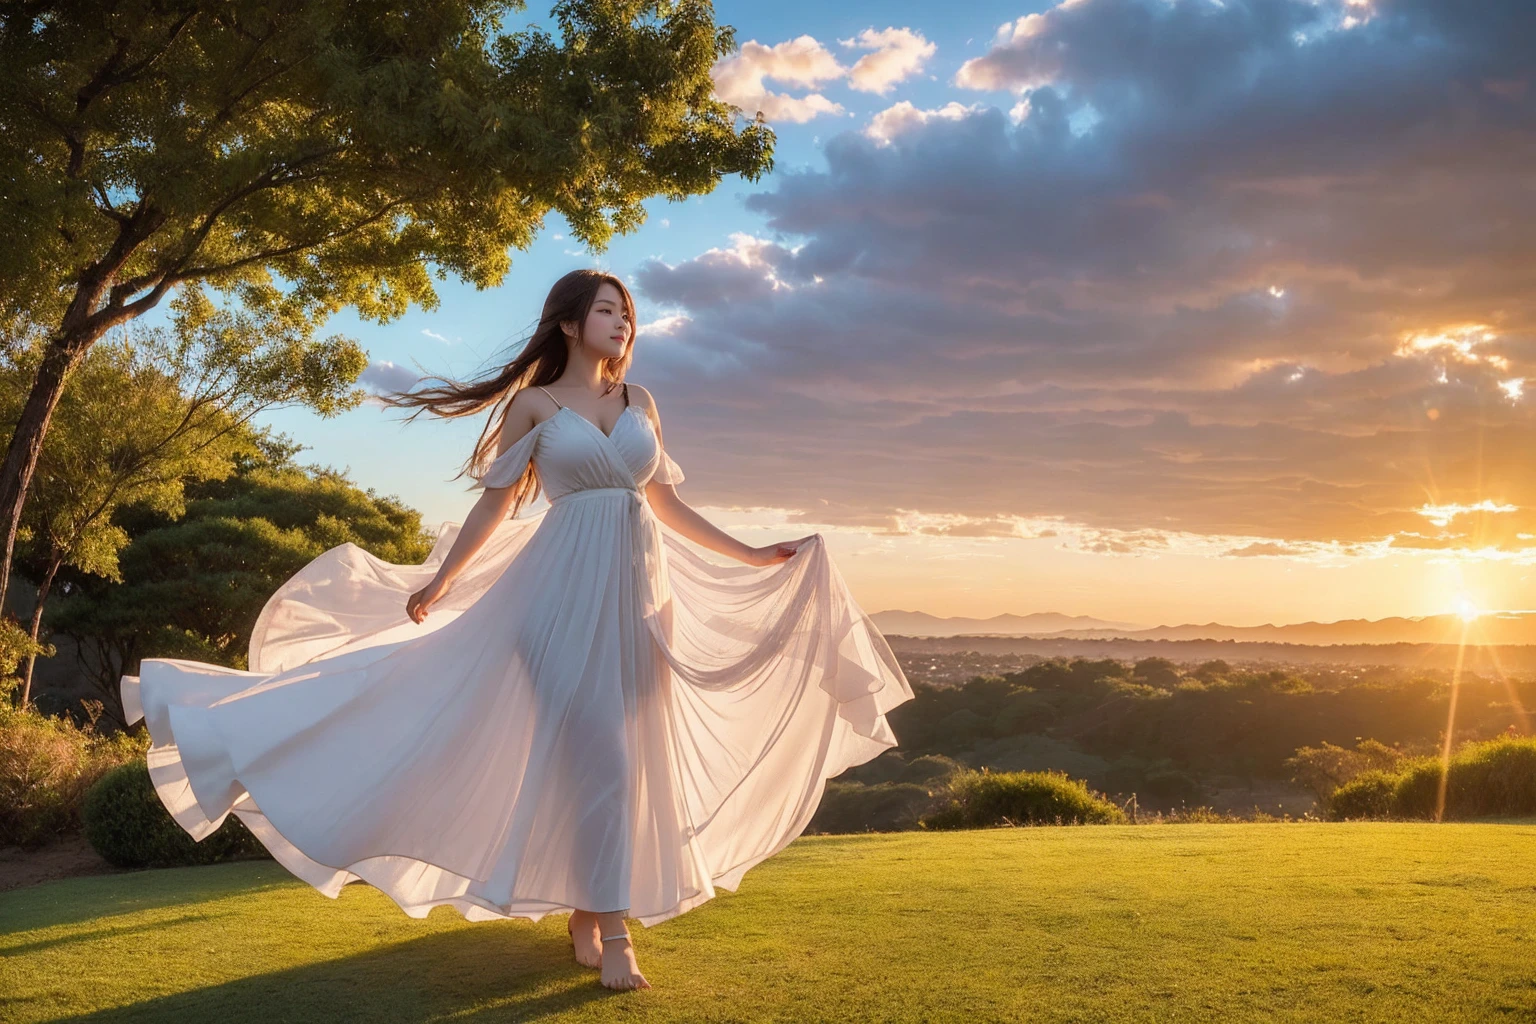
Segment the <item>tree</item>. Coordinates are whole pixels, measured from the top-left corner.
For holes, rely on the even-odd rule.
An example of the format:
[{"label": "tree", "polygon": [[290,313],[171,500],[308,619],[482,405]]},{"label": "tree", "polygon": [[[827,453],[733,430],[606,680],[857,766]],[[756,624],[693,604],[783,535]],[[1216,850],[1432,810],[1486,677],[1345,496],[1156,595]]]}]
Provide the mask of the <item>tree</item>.
[{"label": "tree", "polygon": [[1404,757],[1403,752],[1372,739],[1357,740],[1353,751],[1324,741],[1319,748],[1306,746],[1297,749],[1294,755],[1284,761],[1284,767],[1292,771],[1292,780],[1312,790],[1321,805],[1326,805],[1336,790],[1366,772],[1391,772],[1398,768]]},{"label": "tree", "polygon": [[708,0],[561,0],[553,7],[562,42],[535,26],[502,34],[501,16],[524,8],[517,0],[419,0],[407,5],[349,3],[345,0],[127,0],[69,3],[36,0],[0,6],[0,201],[0,324],[21,319],[47,326],[47,344],[0,469],[1,603],[25,498],[50,420],[70,374],[103,333],[152,309],[173,289],[223,289],[251,308],[309,331],[344,305],[377,322],[437,303],[428,264],[442,281],[449,271],[483,288],[499,283],[509,267],[508,249],[527,247],[550,209],[565,216],[573,235],[595,249],[644,222],[643,200],[655,194],[678,200],[712,189],[727,172],[755,179],[771,167],[772,133],[759,121],[735,129],[736,109],[713,98],[709,67],[734,46],[734,29],[715,26]]},{"label": "tree", "polygon": [[74,581],[52,620],[56,630],[76,640],[82,664],[104,695],[109,712],[120,719],[116,696],[119,677],[134,670],[142,657],[183,657],[244,668],[251,630],[264,604],[280,584],[325,550],[350,541],[396,564],[420,564],[430,552],[432,539],[422,528],[420,514],[394,499],[357,488],[341,472],[293,465],[282,446],[263,441],[263,455],[242,459],[239,471],[227,478],[189,485],[186,514],[176,521],[150,508],[123,509],[118,520],[133,540],[119,554],[121,583],[86,576]]},{"label": "tree", "polygon": [[[157,328],[96,345],[69,380],[39,461],[26,511],[21,567],[37,586],[29,633],[34,644],[38,640],[44,608],[57,574],[66,564],[82,573],[118,579],[118,551],[129,539],[112,517],[121,505],[136,504],[173,519],[182,513],[184,485],[190,481],[222,479],[234,471],[236,456],[255,454],[255,436],[245,425],[258,413],[280,406],[304,405],[325,416],[357,405],[363,394],[354,386],[367,360],[357,343],[337,336],[316,342],[275,318],[218,309],[193,292],[172,301],[172,328]],[[16,347],[0,357],[0,425],[14,424],[21,393],[39,357],[36,346]],[[28,657],[21,690],[22,705],[29,700],[34,657]]]}]

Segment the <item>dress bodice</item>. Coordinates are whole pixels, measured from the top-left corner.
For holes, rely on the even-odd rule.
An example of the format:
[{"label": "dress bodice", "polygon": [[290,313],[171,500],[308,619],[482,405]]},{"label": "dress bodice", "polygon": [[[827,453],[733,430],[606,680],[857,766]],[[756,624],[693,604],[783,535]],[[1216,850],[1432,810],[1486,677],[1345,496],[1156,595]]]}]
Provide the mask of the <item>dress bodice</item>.
[{"label": "dress bodice", "polygon": [[626,406],[610,434],[604,434],[601,429],[580,414],[564,406],[548,416],[493,461],[478,475],[478,486],[489,488],[511,486],[521,477],[531,459],[536,466],[542,490],[552,502],[575,491],[602,488],[624,488],[639,491],[649,482],[677,483],[683,479],[683,473],[662,448],[648,416],[638,406]]}]

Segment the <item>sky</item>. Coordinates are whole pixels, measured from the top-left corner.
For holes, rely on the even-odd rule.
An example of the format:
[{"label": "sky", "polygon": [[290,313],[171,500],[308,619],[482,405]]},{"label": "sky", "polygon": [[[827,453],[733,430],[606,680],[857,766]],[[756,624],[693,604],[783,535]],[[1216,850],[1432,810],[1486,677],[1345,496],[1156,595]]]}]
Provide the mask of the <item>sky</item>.
[{"label": "sky", "polygon": [[[774,171],[753,183],[731,176],[708,196],[647,202],[647,223],[596,255],[574,243],[556,214],[496,289],[440,283],[441,306],[381,326],[340,314],[327,327],[369,349],[371,386],[407,386],[423,372],[470,375],[502,362],[534,322],[548,286],[574,267],[601,266],[628,281],[640,308],[631,379],[655,395],[669,452],[688,476],[678,493],[719,526],[757,545],[820,531],[861,606],[967,616],[1054,611],[1140,624],[1220,621],[1236,625],[1536,607],[1536,418],[1536,4],[1513,0],[1072,0],[1065,3],[717,3],[739,46],[713,70],[717,96],[764,117],[777,133]],[[304,456],[420,508],[429,524],[461,520],[475,496],[454,476],[481,424],[405,423],[371,404],[328,421],[290,410],[266,421],[309,447]]]}]

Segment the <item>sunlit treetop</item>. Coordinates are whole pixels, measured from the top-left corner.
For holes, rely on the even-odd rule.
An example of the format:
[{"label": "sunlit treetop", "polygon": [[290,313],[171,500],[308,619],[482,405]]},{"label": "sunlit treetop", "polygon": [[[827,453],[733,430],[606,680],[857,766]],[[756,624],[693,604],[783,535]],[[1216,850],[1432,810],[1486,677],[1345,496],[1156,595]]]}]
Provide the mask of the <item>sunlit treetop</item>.
[{"label": "sunlit treetop", "polygon": [[[772,132],[713,97],[709,67],[734,47],[733,29],[715,26],[710,4],[564,0],[553,9],[559,38],[535,27],[506,31],[502,19],[523,5],[479,0],[418,0],[406,6],[335,1],[201,3],[130,0],[113,4],[16,3],[0,8],[0,232],[0,313],[47,325],[132,318],[184,281],[232,290],[250,305],[314,321],[347,304],[374,321],[397,317],[412,303],[436,307],[429,266],[485,287],[498,284],[510,266],[509,249],[528,247],[549,211],[561,213],[574,236],[597,251],[644,220],[642,201],[656,194],[676,200],[711,190],[730,172],[755,179],[771,168]],[[93,282],[102,285],[88,311],[77,301]]]}]

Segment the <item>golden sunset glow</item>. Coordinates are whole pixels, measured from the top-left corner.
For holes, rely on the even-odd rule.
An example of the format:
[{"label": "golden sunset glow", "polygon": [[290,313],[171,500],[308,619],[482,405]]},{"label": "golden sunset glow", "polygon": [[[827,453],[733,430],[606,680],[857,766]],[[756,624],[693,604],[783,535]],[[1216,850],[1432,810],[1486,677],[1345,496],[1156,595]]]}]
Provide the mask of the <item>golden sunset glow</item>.
[{"label": "golden sunset glow", "polygon": [[[772,175],[697,219],[656,217],[610,267],[634,288],[641,325],[631,379],[654,392],[668,448],[690,475],[679,493],[727,527],[748,529],[759,543],[821,531],[848,554],[839,565],[867,607],[967,617],[1054,610],[1133,622],[1296,622],[1452,615],[1470,601],[1474,634],[1495,628],[1492,609],[1536,607],[1536,406],[1526,396],[1536,373],[1536,233],[1523,230],[1536,208],[1524,142],[1536,93],[1528,46],[1468,5],[1285,1],[1291,31],[1265,29],[1237,2],[1201,4],[1199,18],[1158,21],[1183,7],[1145,0],[1145,25],[1163,24],[1134,62],[1119,58],[1129,4],[1075,0],[1020,13],[963,53],[940,44],[923,91],[905,91],[926,42],[895,32],[885,56],[850,62],[812,33],[760,40],[719,66],[720,97],[777,124],[791,176]],[[444,477],[444,434],[415,430],[380,444],[376,416],[292,431],[369,486],[396,491],[435,524],[463,518],[462,492]],[[371,382],[399,387],[425,352],[465,373],[473,353],[419,340],[498,338],[508,316],[537,307],[542,271],[497,294],[461,291],[415,333],[377,334]],[[1185,66],[1207,67],[1222,105],[1190,105]],[[1434,54],[1500,52],[1468,78]],[[1315,83],[1315,114],[1294,109],[1293,81]],[[587,260],[565,236],[537,258]],[[962,202],[955,202],[957,154],[968,169]],[[1321,81],[1323,66],[1357,69]],[[404,457],[417,484],[398,484]],[[1229,116],[1241,102],[1257,122]]]},{"label": "golden sunset glow", "polygon": [[1498,503],[1488,499],[1472,504],[1423,505],[1415,511],[1438,527],[1447,527],[1456,517],[1476,512],[1509,513],[1520,511],[1518,506]]},{"label": "golden sunset glow", "polygon": [[1403,356],[1433,352],[1442,352],[1468,363],[1475,363],[1486,360],[1496,365],[1505,363],[1501,356],[1485,356],[1476,351],[1478,347],[1495,340],[1496,336],[1486,324],[1471,323],[1454,326],[1433,331],[1411,332],[1403,336],[1402,341],[1397,350],[1398,355]]}]

